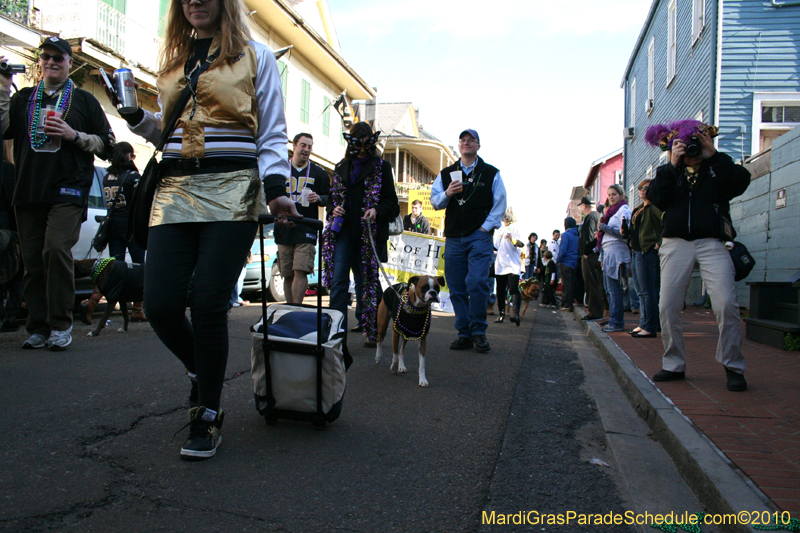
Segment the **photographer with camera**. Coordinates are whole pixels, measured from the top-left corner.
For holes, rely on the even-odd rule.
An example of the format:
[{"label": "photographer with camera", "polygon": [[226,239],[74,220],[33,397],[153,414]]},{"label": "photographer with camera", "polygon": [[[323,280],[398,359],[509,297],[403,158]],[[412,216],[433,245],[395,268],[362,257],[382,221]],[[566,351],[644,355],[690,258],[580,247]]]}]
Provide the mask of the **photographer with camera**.
[{"label": "photographer with camera", "polygon": [[664,348],[662,370],[652,377],[655,382],[683,380],[685,376],[685,350],[680,315],[695,262],[699,263],[702,277],[709,294],[720,334],[715,359],[725,367],[728,391],[744,391],[748,387],[744,375],[745,363],[741,348],[742,329],[734,283],[735,270],[730,254],[723,244],[723,219],[729,216],[729,201],[744,193],[750,182],[750,173],[743,167],[734,163],[729,155],[716,151],[712,140],[717,134],[717,128],[694,120],[684,120],[668,124],[655,125],[648,128],[645,138],[648,143],[669,152],[669,162],[657,169],[656,176],[649,186],[646,198],[663,212],[663,239],[659,252],[661,268],[660,317]]},{"label": "photographer with camera", "polygon": [[109,160],[115,139],[100,103],[87,91],[78,88],[68,75],[73,64],[71,45],[66,40],[53,36],[41,43],[38,63],[42,73],[40,80],[31,87],[22,88],[9,100],[12,77],[0,74],[0,109],[4,138],[13,139],[16,176],[13,204],[19,231],[21,251],[25,267],[24,282],[24,297],[29,311],[27,330],[30,336],[21,346],[26,349],[47,348],[54,351],[63,350],[71,343],[72,315],[74,304],[74,270],[71,249],[78,241],[81,224],[85,218],[90,189],[94,174],[94,155]]}]

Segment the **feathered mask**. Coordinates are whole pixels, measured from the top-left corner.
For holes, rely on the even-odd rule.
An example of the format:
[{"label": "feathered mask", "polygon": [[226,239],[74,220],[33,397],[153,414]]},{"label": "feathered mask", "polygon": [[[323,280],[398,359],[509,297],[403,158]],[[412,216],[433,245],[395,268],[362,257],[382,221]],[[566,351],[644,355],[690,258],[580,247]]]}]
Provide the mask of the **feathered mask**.
[{"label": "feathered mask", "polygon": [[715,126],[708,125],[696,120],[688,119],[665,124],[659,124],[648,127],[645,136],[645,141],[652,146],[657,146],[663,151],[671,150],[674,140],[678,139],[687,144],[690,144],[692,138],[698,133],[703,132],[713,138],[718,135],[718,128]]},{"label": "feathered mask", "polygon": [[375,152],[375,148],[381,132],[380,131],[376,131],[363,142],[361,139],[347,133],[343,133],[344,138],[348,144],[347,152],[352,156],[357,156],[363,148],[365,152],[368,156],[372,156]]}]

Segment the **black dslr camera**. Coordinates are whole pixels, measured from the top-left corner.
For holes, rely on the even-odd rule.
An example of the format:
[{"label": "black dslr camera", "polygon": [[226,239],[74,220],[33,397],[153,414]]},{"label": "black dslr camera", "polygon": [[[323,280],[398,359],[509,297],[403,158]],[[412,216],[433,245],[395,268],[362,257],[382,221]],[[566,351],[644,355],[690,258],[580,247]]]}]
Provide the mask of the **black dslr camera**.
[{"label": "black dslr camera", "polygon": [[702,151],[702,146],[697,138],[693,136],[687,144],[685,148],[685,155],[689,157],[697,157],[701,155]]},{"label": "black dslr camera", "polygon": [[15,74],[22,74],[26,72],[26,68],[25,65],[13,64],[4,61],[0,63],[0,74],[8,76],[11,76]]}]

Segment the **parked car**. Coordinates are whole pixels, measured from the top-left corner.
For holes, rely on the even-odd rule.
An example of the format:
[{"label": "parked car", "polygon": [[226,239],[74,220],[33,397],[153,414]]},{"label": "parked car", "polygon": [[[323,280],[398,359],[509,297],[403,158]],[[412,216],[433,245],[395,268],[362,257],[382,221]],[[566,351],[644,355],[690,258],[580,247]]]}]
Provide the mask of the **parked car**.
[{"label": "parked car", "polygon": [[[257,236],[251,249],[253,261],[248,264],[243,286],[243,293],[261,292],[261,265],[263,261],[268,279],[266,297],[268,301],[277,302],[285,301],[284,280],[279,271],[278,254],[278,247],[274,239],[274,224],[266,224],[264,228],[264,256],[261,255],[260,241]],[[319,283],[316,266],[318,262],[319,247],[318,245],[314,262],[315,270],[308,277],[309,287],[317,287]]]},{"label": "parked car", "polygon": [[[82,224],[78,241],[72,249],[72,255],[74,259],[82,259],[99,257],[103,258],[109,256],[108,247],[100,255],[92,248],[91,244],[101,221],[105,218],[107,211],[103,191],[102,183],[107,171],[106,168],[95,166],[93,180],[89,195],[86,221]],[[75,296],[77,302],[89,297],[94,289],[94,285],[90,277],[75,279]],[[131,261],[130,256],[126,252],[126,261]]]}]

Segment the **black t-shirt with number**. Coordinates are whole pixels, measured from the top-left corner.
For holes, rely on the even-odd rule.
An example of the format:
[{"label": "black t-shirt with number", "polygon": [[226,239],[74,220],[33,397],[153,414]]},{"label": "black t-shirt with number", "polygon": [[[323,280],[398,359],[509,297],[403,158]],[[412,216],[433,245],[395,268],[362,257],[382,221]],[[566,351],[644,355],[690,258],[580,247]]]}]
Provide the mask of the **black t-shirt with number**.
[{"label": "black t-shirt with number", "polygon": [[[9,113],[10,125],[4,135],[4,139],[13,139],[15,163],[17,178],[13,201],[14,206],[32,203],[59,203],[63,202],[87,205],[94,172],[94,154],[82,150],[70,140],[62,139],[60,150],[52,153],[34,151],[31,146],[28,127],[29,118],[29,99],[33,91],[33,87],[25,87],[11,97]],[[65,121],[72,128],[79,132],[98,136],[105,145],[103,159],[109,159],[115,138],[102,107],[92,94],[84,90],[75,88]],[[49,105],[57,105],[59,93],[42,98],[42,109]]]},{"label": "black t-shirt with number", "polygon": [[[141,177],[139,173],[135,168],[129,169],[123,169],[119,170],[110,168],[103,181],[103,189],[104,197],[107,207],[110,211],[112,224],[115,228],[120,227],[124,230],[127,226],[127,222],[129,211],[129,202],[133,196],[133,192]],[[111,211],[112,204],[115,206]]]},{"label": "black t-shirt with number", "polygon": [[[286,191],[291,199],[295,201],[298,212],[305,218],[319,219],[318,210],[320,206],[324,207],[327,203],[330,190],[330,179],[326,171],[321,167],[309,161],[308,165],[299,171],[291,164],[291,178],[286,180]],[[300,225],[287,229],[275,227],[275,239],[277,244],[300,244],[305,243],[314,244],[316,240],[316,234],[306,226]],[[319,201],[311,204],[307,207],[303,207],[300,203],[301,198],[300,193],[304,187],[316,192],[319,197]]]}]

